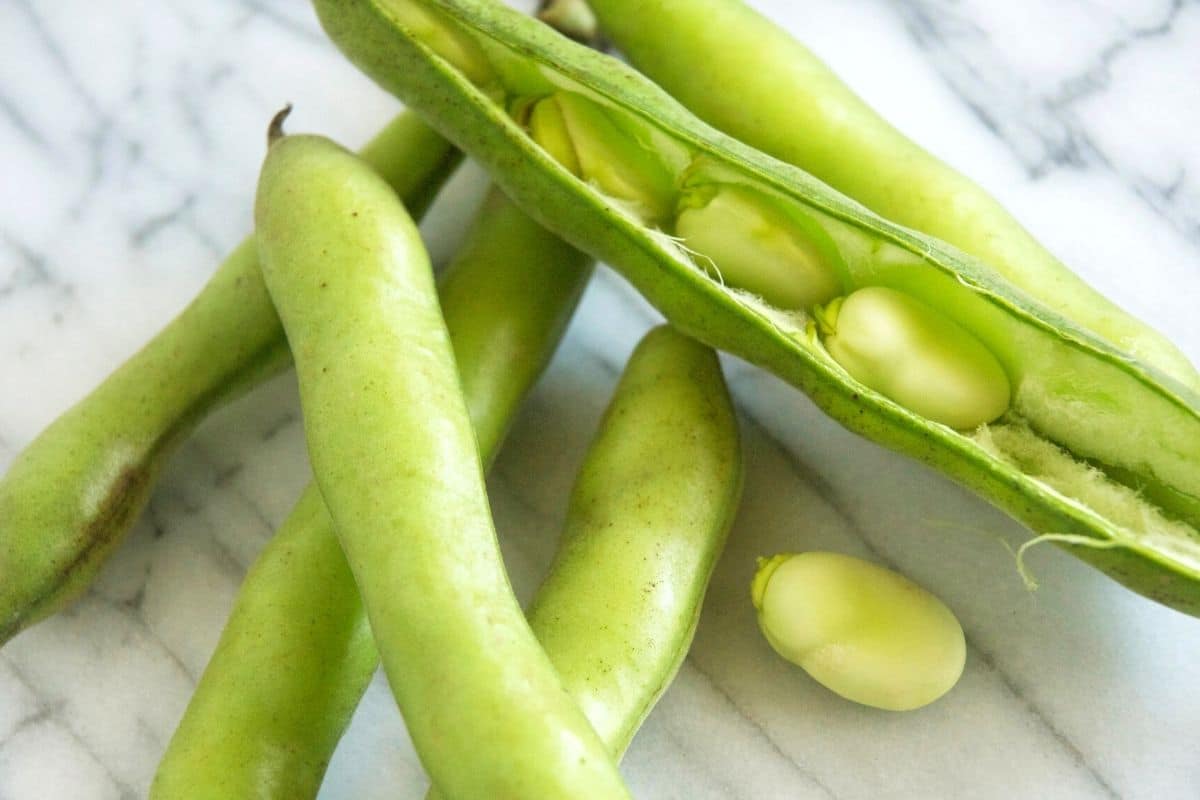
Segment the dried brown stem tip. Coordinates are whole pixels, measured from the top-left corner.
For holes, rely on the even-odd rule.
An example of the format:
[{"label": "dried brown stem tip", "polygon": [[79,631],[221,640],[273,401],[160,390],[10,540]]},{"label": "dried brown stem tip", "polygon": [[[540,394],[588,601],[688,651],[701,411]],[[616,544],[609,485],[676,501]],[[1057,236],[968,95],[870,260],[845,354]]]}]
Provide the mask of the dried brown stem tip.
[{"label": "dried brown stem tip", "polygon": [[292,111],[293,105],[289,103],[274,115],[269,124],[267,136],[269,146],[285,136],[283,126],[285,121]]}]

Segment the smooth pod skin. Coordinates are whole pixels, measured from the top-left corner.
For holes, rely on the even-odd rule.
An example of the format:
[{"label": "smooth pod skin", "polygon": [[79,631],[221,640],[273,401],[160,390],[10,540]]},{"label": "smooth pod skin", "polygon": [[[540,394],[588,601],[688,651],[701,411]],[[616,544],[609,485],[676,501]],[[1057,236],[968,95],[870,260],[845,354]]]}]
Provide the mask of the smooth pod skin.
[{"label": "smooth pod skin", "polygon": [[935,596],[898,573],[857,558],[830,552],[808,552],[799,554],[785,554],[761,560],[751,591],[761,630],[774,649],[832,691],[852,701],[882,709],[898,711],[916,709],[939,699],[957,683],[965,663],[966,648],[962,627],[952,612]]},{"label": "smooth pod skin", "polygon": [[[181,314],[86,397],[62,415],[20,453],[0,482],[0,645],[30,625],[62,608],[84,590],[139,515],[168,456],[205,415],[286,367],[290,357],[282,330],[259,272],[256,244],[249,238],[234,250],[200,293]],[[376,167],[416,212],[421,212],[460,159],[452,147],[410,113],[393,120],[363,151],[363,158]]]},{"label": "smooth pod skin", "polygon": [[855,379],[932,420],[960,430],[971,430],[1001,417],[1010,404],[1010,386],[1003,368],[977,339],[938,312],[903,293],[886,287],[865,287],[835,302],[819,322],[829,329],[822,340],[826,349]]},{"label": "smooth pod skin", "polygon": [[1200,373],[1169,340],[1104,297],[1038,243],[1007,210],[975,183],[910,140],[865,103],[802,43],[740,0],[589,0],[604,33],[638,68],[705,121],[756,148],[803,169],[886,218],[944,240],[994,267],[1006,279],[1059,313],[1199,392]]},{"label": "smooth pod skin", "polygon": [[[149,796],[155,800],[223,800],[227,798],[290,800],[315,797],[332,754],[380,660],[357,589],[318,488],[313,483],[247,574],[229,621],[160,764]],[[590,275],[590,261],[517,211],[498,191],[492,191],[462,247],[440,281],[441,303],[470,415],[485,464],[491,460],[521,402],[549,360]]]},{"label": "smooth pod skin", "polygon": [[620,755],[686,656],[709,578],[735,514],[741,490],[741,459],[736,420],[717,358],[711,350],[665,326],[649,332],[632,355],[573,487],[563,537],[552,568],[528,611],[530,623],[570,693],[613,753]]},{"label": "smooth pod skin", "polygon": [[968,435],[938,424],[852,379],[825,351],[808,319],[722,287],[672,239],[564,169],[535,142],[491,84],[486,92],[471,83],[396,20],[395,7],[417,0],[315,0],[323,26],[349,58],[481,163],[519,207],[567,241],[615,267],[680,330],[712,347],[728,350],[796,385],[845,427],[941,470],[1039,532],[1070,534],[1063,547],[1137,591],[1187,613],[1200,613],[1200,399],[1182,385],[1030,298],[984,264],[935,239],[884,220],[793,166],[777,161],[707,127],[647,79],[619,62],[564,39],[545,26],[499,4],[473,0],[428,0],[456,30],[476,37],[512,101],[568,90],[616,113],[640,138],[685,164],[704,161],[706,180],[745,184],[801,211],[835,244],[848,292],[867,286],[889,286],[933,307],[979,339],[1002,365],[1013,387],[1012,405],[1003,418]]},{"label": "smooth pod skin", "polygon": [[605,748],[566,692],[529,628],[507,581],[493,528],[476,444],[426,255],[416,228],[388,186],[364,163],[325,138],[293,135],[273,143],[264,164],[256,204],[256,230],[264,278],[282,320],[296,363],[309,452],[316,481],[357,584],[386,673],[420,758],[434,782],[453,798],[625,798],[629,796]]},{"label": "smooth pod skin", "polygon": [[736,420],[715,353],[665,326],[649,332],[632,354],[575,483],[559,548],[550,570],[528,610],[528,620],[566,688],[615,757],[619,758],[687,655],[711,573],[720,554],[741,493],[741,462]]}]

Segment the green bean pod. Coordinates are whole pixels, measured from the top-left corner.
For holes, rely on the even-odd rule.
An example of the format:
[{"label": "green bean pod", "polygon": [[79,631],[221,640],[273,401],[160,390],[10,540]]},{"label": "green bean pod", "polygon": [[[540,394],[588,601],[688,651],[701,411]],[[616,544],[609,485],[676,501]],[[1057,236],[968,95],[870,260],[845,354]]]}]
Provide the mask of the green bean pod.
[{"label": "green bean pod", "polygon": [[309,453],[316,479],[362,599],[386,674],[421,759],[434,782],[455,798],[625,798],[629,796],[608,753],[562,685],[530,630],[507,580],[493,529],[477,448],[427,257],[416,228],[389,187],[363,162],[325,138],[291,135],[272,144],[260,177],[255,219],[264,279],[282,321],[296,364]]},{"label": "green bean pod", "polygon": [[[618,268],[681,332],[762,366],[806,391],[821,408],[850,429],[939,469],[1042,533],[1066,534],[1062,546],[1136,591],[1191,614],[1200,611],[1200,400],[1185,387],[1047,307],[982,263],[937,240],[882,219],[809,175],[708,128],[642,75],[612,59],[584,48],[500,4],[475,0],[316,0],[319,17],[334,41],[360,68],[425,116],[432,125],[484,165],[518,205],[567,241]],[[604,149],[615,155],[639,145],[645,152],[636,161],[666,165],[675,181],[678,212],[695,206],[691,194],[700,190],[718,196],[728,187],[772,212],[762,218],[791,220],[789,233],[810,246],[785,250],[806,259],[817,253],[836,291],[849,295],[868,287],[887,287],[910,297],[988,351],[1002,369],[1011,391],[1003,416],[961,431],[916,412],[886,388],[903,383],[867,384],[856,378],[825,347],[819,307],[786,308],[722,280],[720,265],[679,238],[671,219],[650,225],[643,212],[650,205],[609,190],[604,173],[566,168],[531,136],[526,112],[541,99],[564,95],[592,104],[621,135]],[[458,69],[450,52],[436,51],[403,25],[396,10],[418,4],[445,36],[471,44],[475,84]],[[748,248],[773,240],[750,228],[736,233]],[[646,173],[647,200],[660,203],[661,178]],[[590,140],[551,124],[576,151]],[[973,351],[970,343],[951,352]]]},{"label": "green bean pod", "polygon": [[550,570],[528,610],[528,620],[566,688],[615,757],[619,758],[687,655],[708,583],[737,507],[741,486],[741,462],[736,420],[714,352],[664,326],[649,332],[633,353],[574,485],[561,542]]},{"label": "green bean pod", "polygon": [[686,656],[708,581],[736,511],[741,489],[741,462],[736,420],[717,359],[711,350],[665,326],[648,333],[631,357],[573,488],[562,540],[550,572],[528,610],[529,621],[567,688],[614,755],[620,756]]},{"label": "green bean pod", "polygon": [[[0,645],[26,627],[60,609],[87,588],[100,566],[123,538],[143,508],[166,459],[205,415],[286,367],[290,357],[280,324],[260,275],[255,242],[249,238],[236,248],[183,312],[99,386],[50,425],[17,456],[0,483]],[[405,113],[390,124],[362,152],[416,211],[422,211],[460,159],[457,152],[413,115]]]},{"label": "green bean pod", "polygon": [[986,262],[1017,288],[1125,351],[1200,392],[1200,373],[1169,340],[1104,297],[1038,243],[1008,211],[976,184],[911,141],[867,105],[803,44],[741,0],[588,0],[606,34],[638,68],[705,121],[748,144],[808,172],[888,219],[941,239]]},{"label": "green bean pod", "polygon": [[[318,488],[312,484],[245,578],[227,625],[158,768],[150,796],[155,800],[217,800],[236,797],[287,800],[315,797],[330,758],[380,660],[359,595]],[[459,253],[443,274],[440,285],[441,303],[481,455],[489,463],[523,398],[549,360],[590,275],[590,261],[517,211],[498,191],[491,192]]]}]

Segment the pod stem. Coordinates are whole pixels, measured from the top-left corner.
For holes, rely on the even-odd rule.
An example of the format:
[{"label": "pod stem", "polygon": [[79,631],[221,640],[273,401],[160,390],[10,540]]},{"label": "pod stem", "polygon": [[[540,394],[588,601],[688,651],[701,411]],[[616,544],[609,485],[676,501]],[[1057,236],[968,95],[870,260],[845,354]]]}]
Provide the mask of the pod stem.
[{"label": "pod stem", "polygon": [[293,110],[293,105],[289,102],[273,116],[269,124],[267,133],[268,147],[286,135],[284,129],[284,122]]}]

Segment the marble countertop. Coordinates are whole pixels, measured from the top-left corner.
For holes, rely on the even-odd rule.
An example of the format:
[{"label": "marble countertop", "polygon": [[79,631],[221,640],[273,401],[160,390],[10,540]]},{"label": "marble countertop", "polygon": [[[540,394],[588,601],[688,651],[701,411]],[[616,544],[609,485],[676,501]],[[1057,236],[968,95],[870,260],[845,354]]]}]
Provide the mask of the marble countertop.
[{"label": "marble countertop", "polygon": [[[1007,547],[1026,536],[1020,526],[938,475],[847,433],[782,382],[731,359],[726,368],[740,410],[747,460],[745,503],[715,577],[691,654],[624,759],[624,771],[639,798],[1200,798],[1200,623],[1140,598],[1050,546],[1030,551],[1040,590],[1026,591]],[[0,466],[183,307],[226,251],[246,233],[265,120],[287,100],[297,104],[291,126],[358,144],[395,111],[395,103],[353,70],[322,36],[307,4],[284,0],[58,2],[7,0],[0,12]],[[1011,0],[774,0],[755,3],[796,32],[897,126],[990,188],[1044,241],[1097,286],[1163,330],[1200,361],[1200,3],[1186,0]],[[283,376],[207,420],[173,459],[140,522],[87,595],[73,609],[19,636],[0,653],[0,800],[105,800],[141,797],[224,623],[243,573],[308,480],[295,384]],[[970,648],[961,685],[935,705],[907,715],[875,711],[843,702],[773,655],[756,630],[747,588],[757,555],[804,548],[836,549],[886,562],[941,595],[962,619]],[[550,556],[575,469],[628,351],[656,316],[614,273],[599,272],[559,354],[522,414],[491,477],[492,500],[508,563],[522,597],[527,597]],[[386,685],[378,675],[329,769],[322,799],[418,797],[425,780]],[[435,259],[446,259],[485,181],[469,167],[455,179],[425,225]]]}]

